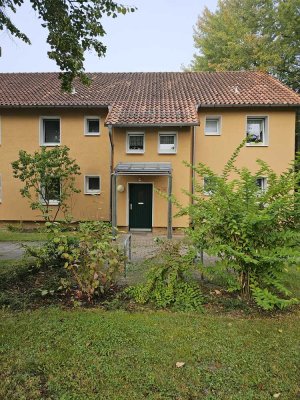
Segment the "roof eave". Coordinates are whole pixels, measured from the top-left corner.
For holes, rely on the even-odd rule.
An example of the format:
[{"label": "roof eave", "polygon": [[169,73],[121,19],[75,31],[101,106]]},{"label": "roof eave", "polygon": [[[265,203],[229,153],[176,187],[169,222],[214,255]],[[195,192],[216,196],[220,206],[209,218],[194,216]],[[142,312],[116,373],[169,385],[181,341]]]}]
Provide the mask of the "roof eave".
[{"label": "roof eave", "polygon": [[300,103],[296,104],[279,103],[277,104],[199,104],[197,107],[198,111],[201,108],[253,108],[282,108],[288,107],[286,108],[296,108],[300,107]]},{"label": "roof eave", "polygon": [[175,123],[157,123],[137,124],[126,124],[112,123],[108,121],[108,122],[105,123],[106,127],[110,125],[116,128],[135,128],[158,127],[177,127],[194,126],[198,126],[200,125],[199,122],[195,123],[185,123],[181,122]]}]

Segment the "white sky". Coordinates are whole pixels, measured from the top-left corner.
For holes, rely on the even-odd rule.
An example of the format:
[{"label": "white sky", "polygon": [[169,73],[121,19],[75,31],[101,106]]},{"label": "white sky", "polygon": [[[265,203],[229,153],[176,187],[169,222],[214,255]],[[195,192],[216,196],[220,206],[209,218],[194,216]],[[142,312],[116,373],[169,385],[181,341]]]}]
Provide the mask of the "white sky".
[{"label": "white sky", "polygon": [[[211,10],[215,9],[217,0],[123,0],[119,3],[134,5],[139,8],[134,14],[121,15],[115,19],[105,19],[104,26],[107,34],[103,40],[107,47],[107,53],[105,58],[98,59],[94,54],[86,54],[85,71],[105,72],[152,71],[179,71],[182,64],[188,65],[195,51],[193,44],[193,27],[198,16],[202,11],[204,6],[208,6]],[[28,35],[32,43],[31,46],[24,44],[20,40],[13,38],[5,31],[0,32],[0,45],[2,49],[2,56],[0,60],[0,72],[23,72],[54,71],[58,70],[54,61],[49,60],[47,56],[46,31],[40,26],[40,22],[35,13],[27,3],[20,8],[16,14],[12,16],[13,22]]]}]

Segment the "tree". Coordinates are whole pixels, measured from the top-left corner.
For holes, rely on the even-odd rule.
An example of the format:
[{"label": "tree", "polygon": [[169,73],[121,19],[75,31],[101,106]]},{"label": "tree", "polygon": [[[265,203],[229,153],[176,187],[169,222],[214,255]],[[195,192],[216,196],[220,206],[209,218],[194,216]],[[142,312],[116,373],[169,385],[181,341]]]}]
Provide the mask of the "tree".
[{"label": "tree", "polygon": [[[105,15],[116,18],[118,13],[124,14],[135,11],[135,7],[126,7],[111,0],[30,0],[31,5],[37,13],[39,18],[43,21],[41,25],[49,30],[47,41],[51,49],[48,53],[49,58],[54,60],[62,72],[59,77],[62,79],[62,89],[66,91],[71,91],[73,81],[75,77],[79,77],[83,83],[88,84],[90,79],[84,74],[84,52],[87,50],[94,50],[99,57],[104,56],[106,52],[106,47],[98,38],[103,37],[106,33],[100,19]],[[0,0],[0,30],[7,29],[9,33],[28,44],[31,44],[30,39],[22,32],[14,24],[9,16],[8,12],[16,13],[18,7],[24,3],[24,0]]]},{"label": "tree", "polygon": [[[276,306],[282,308],[295,302],[295,299],[287,299],[290,294],[281,281],[286,267],[300,262],[300,192],[294,190],[300,182],[300,173],[298,167],[300,160],[300,154],[295,163],[279,176],[263,160],[257,160],[257,172],[253,174],[246,168],[238,168],[235,162],[245,142],[244,140],[225,166],[221,175],[217,175],[207,166],[201,163],[196,166],[192,166],[198,179],[195,193],[190,195],[194,202],[189,206],[180,210],[180,215],[188,215],[191,219],[193,226],[188,231],[188,235],[191,239],[196,253],[204,250],[210,255],[218,257],[219,261],[213,268],[214,273],[219,270],[230,282],[229,289],[240,291],[241,296],[247,300],[253,297],[260,306],[266,309],[271,309]],[[260,184],[263,176],[266,181],[266,187],[262,188]],[[207,274],[208,268],[204,267],[202,272]],[[202,183],[206,177],[204,188]],[[282,294],[287,297],[282,298]]]},{"label": "tree", "polygon": [[194,26],[194,44],[199,53],[194,55],[189,69],[196,71],[249,70],[260,70],[269,72],[300,93],[300,5],[299,0],[219,0],[216,11],[212,12],[206,7]]},{"label": "tree", "polygon": [[76,164],[75,160],[69,157],[69,147],[63,146],[48,150],[44,147],[39,151],[34,152],[34,154],[30,154],[23,150],[20,150],[18,160],[12,162],[13,176],[25,184],[20,190],[21,195],[29,200],[31,209],[36,210],[40,210],[45,221],[55,221],[61,210],[66,216],[69,209],[68,200],[73,193],[78,193],[81,191],[75,187],[75,177],[80,174],[80,167]]}]

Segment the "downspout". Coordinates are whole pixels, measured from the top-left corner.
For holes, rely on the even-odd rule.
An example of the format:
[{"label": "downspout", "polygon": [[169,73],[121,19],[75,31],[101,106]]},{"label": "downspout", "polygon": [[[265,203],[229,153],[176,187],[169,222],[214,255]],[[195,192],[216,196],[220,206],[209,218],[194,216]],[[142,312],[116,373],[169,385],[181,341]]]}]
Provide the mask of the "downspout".
[{"label": "downspout", "polygon": [[[196,126],[193,126],[192,139],[192,156],[191,163],[193,167],[195,164],[195,150],[196,132]],[[192,169],[192,187],[191,191],[192,195],[192,203],[194,202],[194,198],[193,198],[195,191],[194,182],[195,176],[195,172],[193,168]]]},{"label": "downspout", "polygon": [[108,126],[110,145],[110,222],[112,222],[112,184],[113,168],[113,164],[114,148],[112,134],[112,126],[110,123]]}]

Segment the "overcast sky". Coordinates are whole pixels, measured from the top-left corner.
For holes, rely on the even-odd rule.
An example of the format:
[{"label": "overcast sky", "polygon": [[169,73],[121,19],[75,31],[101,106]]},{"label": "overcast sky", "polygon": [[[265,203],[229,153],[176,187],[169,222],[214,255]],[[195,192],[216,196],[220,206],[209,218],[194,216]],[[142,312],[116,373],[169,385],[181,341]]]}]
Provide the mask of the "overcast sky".
[{"label": "overcast sky", "polygon": [[[138,71],[179,71],[182,64],[188,65],[195,50],[193,46],[193,27],[198,16],[202,11],[205,5],[214,10],[218,0],[124,0],[120,3],[137,6],[138,10],[134,13],[119,17],[115,19],[105,19],[104,24],[107,34],[103,40],[107,47],[107,53],[105,58],[98,59],[94,54],[86,54],[85,67],[87,71],[117,72]],[[0,32],[0,45],[2,49],[2,56],[0,60],[0,72],[21,72],[54,71],[58,70],[54,61],[49,60],[47,56],[46,31],[41,27],[34,11],[26,4],[21,7],[13,17],[13,22],[30,37],[32,45],[23,44],[20,40],[12,38],[7,32]]]}]

